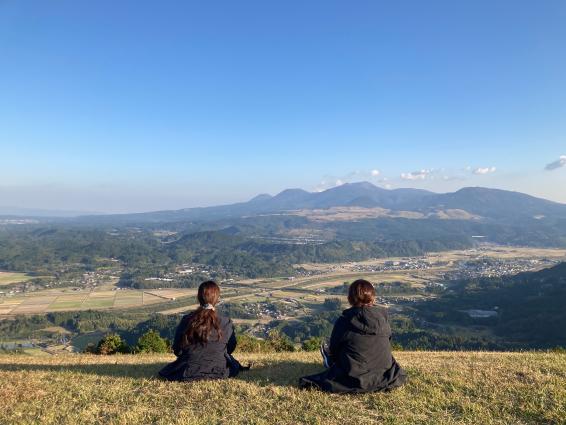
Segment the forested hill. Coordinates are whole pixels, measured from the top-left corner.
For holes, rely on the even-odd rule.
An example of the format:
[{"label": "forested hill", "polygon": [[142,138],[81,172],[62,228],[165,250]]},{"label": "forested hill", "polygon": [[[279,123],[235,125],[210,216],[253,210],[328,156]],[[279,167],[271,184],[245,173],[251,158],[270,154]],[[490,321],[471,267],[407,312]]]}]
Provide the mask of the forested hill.
[{"label": "forested hill", "polygon": [[426,252],[465,248],[471,246],[471,239],[464,236],[454,236],[440,235],[436,237],[424,234],[416,239],[401,240],[387,239],[358,241],[341,239],[311,244],[289,244],[271,241],[244,235],[232,234],[223,230],[198,232],[181,232],[166,240],[156,235],[150,230],[135,229],[112,232],[101,229],[80,229],[61,226],[52,226],[0,232],[0,269],[52,274],[71,265],[88,270],[94,267],[100,259],[117,259],[128,269],[167,268],[183,263],[195,263],[206,264],[233,274],[249,277],[289,275],[292,271],[292,265],[307,262],[326,262],[359,260],[376,257],[421,255]]},{"label": "forested hill", "polygon": [[[553,347],[564,346],[566,336],[566,262],[544,270],[497,278],[485,278],[466,280],[456,283],[446,295],[419,306],[423,317],[432,322],[452,323],[467,326],[483,325],[492,328],[495,334],[522,347]],[[466,312],[470,310],[493,311],[496,315],[489,318],[472,319]]]},{"label": "forested hill", "polygon": [[373,257],[415,255],[428,251],[470,247],[478,240],[501,244],[544,247],[566,247],[566,205],[515,192],[481,188],[465,188],[453,193],[440,194],[414,189],[388,190],[363,182],[347,184],[321,192],[312,193],[297,189],[286,190],[275,196],[261,195],[247,202],[230,205],[135,214],[86,216],[77,218],[41,219],[19,222],[0,218],[0,267],[9,270],[32,270],[40,264],[50,264],[60,258],[68,258],[75,263],[101,256],[119,258],[128,265],[167,263],[168,259],[207,262],[225,267],[247,276],[288,274],[289,265],[299,262],[350,261]]}]

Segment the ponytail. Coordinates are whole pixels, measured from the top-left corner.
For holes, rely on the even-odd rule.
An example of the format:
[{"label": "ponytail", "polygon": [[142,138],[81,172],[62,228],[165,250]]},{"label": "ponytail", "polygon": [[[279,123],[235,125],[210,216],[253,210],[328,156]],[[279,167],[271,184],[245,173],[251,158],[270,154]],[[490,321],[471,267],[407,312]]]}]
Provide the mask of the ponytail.
[{"label": "ponytail", "polygon": [[204,344],[208,343],[210,335],[213,329],[216,331],[218,341],[222,335],[220,325],[220,321],[214,307],[218,302],[220,293],[220,289],[216,283],[212,281],[208,281],[200,284],[197,295],[200,305],[197,310],[190,314],[186,330],[184,335],[183,342],[184,346],[192,345],[197,343]]}]

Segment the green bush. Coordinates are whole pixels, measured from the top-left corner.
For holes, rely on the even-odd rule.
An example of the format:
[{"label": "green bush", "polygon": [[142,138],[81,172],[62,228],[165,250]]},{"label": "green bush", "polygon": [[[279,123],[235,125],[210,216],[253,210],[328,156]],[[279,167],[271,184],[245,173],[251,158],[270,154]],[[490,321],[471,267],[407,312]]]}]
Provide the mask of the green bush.
[{"label": "green bush", "polygon": [[237,335],[237,346],[236,350],[239,352],[256,353],[262,353],[274,351],[273,350],[268,342],[268,341],[261,339],[252,337],[245,334]]},{"label": "green bush", "polygon": [[145,353],[166,353],[170,351],[170,346],[169,341],[161,337],[157,331],[150,329],[139,338],[134,352]]},{"label": "green bush", "polygon": [[105,355],[109,355],[119,353],[130,353],[130,348],[124,340],[117,334],[109,334],[100,340],[97,346],[96,350],[96,354]]},{"label": "green bush", "polygon": [[269,334],[268,338],[264,340],[263,339],[255,338],[245,334],[237,335],[237,351],[240,352],[257,353],[280,352],[291,352],[296,351],[294,345],[290,339],[276,330],[272,330]]},{"label": "green bush", "polygon": [[273,330],[269,332],[267,341],[272,350],[278,352],[295,352],[295,347],[291,340],[285,335],[276,330]]},{"label": "green bush", "polygon": [[302,342],[302,349],[305,351],[317,351],[321,345],[322,341],[322,338],[316,337],[312,337]]}]

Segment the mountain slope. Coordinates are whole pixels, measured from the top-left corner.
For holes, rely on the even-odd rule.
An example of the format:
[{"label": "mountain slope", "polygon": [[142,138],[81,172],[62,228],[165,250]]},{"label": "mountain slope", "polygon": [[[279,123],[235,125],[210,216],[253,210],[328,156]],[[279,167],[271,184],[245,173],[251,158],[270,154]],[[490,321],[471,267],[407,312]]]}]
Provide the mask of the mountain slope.
[{"label": "mountain slope", "polygon": [[[494,278],[479,278],[463,280],[452,286],[450,291],[419,307],[427,320],[433,322],[443,315],[459,326],[475,326],[480,325],[490,327],[495,334],[505,338],[519,347],[551,347],[563,346],[566,339],[566,313],[564,309],[566,302],[566,261],[553,267],[536,272],[529,272]],[[470,320],[465,311],[478,310],[496,311],[496,318],[489,320],[481,319],[477,321]]]},{"label": "mountain slope", "polygon": [[158,370],[172,360],[174,356],[144,355],[102,356],[80,355],[33,357],[22,355],[0,355],[1,400],[0,422],[13,425],[26,423],[59,424],[97,423],[104,424],[274,424],[402,424],[412,423],[429,424],[562,424],[565,413],[566,388],[563,383],[566,372],[566,356],[557,353],[395,352],[396,359],[409,373],[408,385],[390,393],[339,396],[313,391],[299,390],[296,385],[299,377],[322,370],[318,353],[289,353],[235,354],[243,363],[254,362],[252,370],[231,380],[188,383],[172,383],[153,378]]},{"label": "mountain slope", "polygon": [[421,208],[452,209],[460,209],[489,218],[500,219],[520,217],[527,218],[555,216],[566,217],[566,205],[553,202],[517,192],[477,187],[462,188],[456,192],[431,196],[425,199]]}]

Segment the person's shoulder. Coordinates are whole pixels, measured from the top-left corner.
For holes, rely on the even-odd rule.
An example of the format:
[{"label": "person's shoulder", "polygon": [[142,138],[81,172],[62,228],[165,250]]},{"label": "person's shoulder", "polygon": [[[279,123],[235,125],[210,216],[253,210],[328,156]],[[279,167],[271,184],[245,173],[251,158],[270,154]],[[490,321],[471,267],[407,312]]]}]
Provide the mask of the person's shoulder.
[{"label": "person's shoulder", "polygon": [[222,314],[217,313],[217,315],[221,325],[224,326],[230,325],[232,324],[232,320],[227,316]]},{"label": "person's shoulder", "polygon": [[375,305],[371,307],[373,308],[380,313],[383,314],[387,315],[388,313],[388,309],[386,307],[379,305]]},{"label": "person's shoulder", "polygon": [[336,323],[346,323],[350,321],[357,313],[356,307],[350,307],[350,308],[343,310],[341,315],[337,318]]},{"label": "person's shoulder", "polygon": [[357,308],[358,307],[350,307],[342,311],[342,315],[339,317],[347,317],[353,314]]},{"label": "person's shoulder", "polygon": [[373,305],[372,308],[377,314],[386,318],[388,318],[388,309],[382,306],[377,305]]},{"label": "person's shoulder", "polygon": [[181,318],[181,322],[188,322],[186,321],[190,320],[191,316],[192,316],[193,312],[191,312],[184,314]]}]

